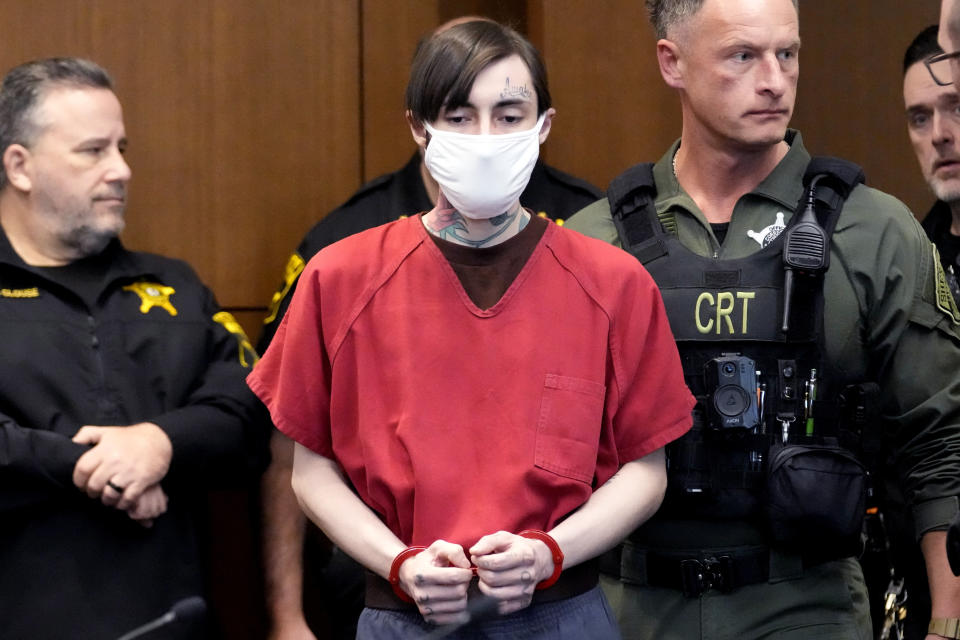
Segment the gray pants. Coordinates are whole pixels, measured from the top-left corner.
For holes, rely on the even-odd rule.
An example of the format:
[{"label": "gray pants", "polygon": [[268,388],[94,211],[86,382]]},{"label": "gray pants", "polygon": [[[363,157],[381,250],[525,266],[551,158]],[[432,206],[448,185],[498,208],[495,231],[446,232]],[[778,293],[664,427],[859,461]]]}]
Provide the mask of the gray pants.
[{"label": "gray pants", "polygon": [[[458,640],[621,640],[616,621],[599,586],[583,594],[568,599],[533,605],[515,613],[466,626],[441,637]],[[431,633],[438,634],[430,637],[439,637],[443,630],[424,621],[418,612],[410,612],[365,608],[359,618],[357,640],[413,640],[427,637]]]},{"label": "gray pants", "polygon": [[799,578],[746,586],[725,594],[709,590],[700,597],[687,598],[678,590],[631,585],[602,575],[601,583],[621,626],[625,640],[870,640],[872,636],[868,596],[861,570],[853,558],[828,562],[806,570]]}]

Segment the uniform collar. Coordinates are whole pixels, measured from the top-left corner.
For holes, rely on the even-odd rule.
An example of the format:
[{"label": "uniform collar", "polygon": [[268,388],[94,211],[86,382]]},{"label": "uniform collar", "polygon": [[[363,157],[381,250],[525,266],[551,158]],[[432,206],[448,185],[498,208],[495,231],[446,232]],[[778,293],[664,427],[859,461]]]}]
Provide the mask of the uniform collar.
[{"label": "uniform collar", "polygon": [[775,201],[782,206],[794,210],[803,192],[803,177],[811,158],[803,145],[801,134],[797,130],[788,129],[785,140],[789,146],[788,152],[769,175],[753,190],[753,194]]},{"label": "uniform collar", "polygon": [[[152,275],[145,264],[138,258],[138,254],[127,251],[119,239],[114,238],[98,256],[106,266],[106,274],[105,283],[122,278],[136,278]],[[42,276],[40,271],[31,267],[14,250],[4,229],[0,226],[0,265],[6,265],[29,271]]]},{"label": "uniform collar", "polygon": [[952,213],[948,204],[942,200],[937,200],[923,220],[922,225],[931,239],[936,239],[940,234],[948,233],[952,222]]},{"label": "uniform collar", "polygon": [[[796,130],[788,129],[784,139],[789,144],[789,150],[769,175],[752,191],[744,196],[756,196],[774,201],[782,207],[794,210],[803,190],[802,179],[811,157],[803,145],[801,133]],[[673,170],[673,158],[682,142],[678,138],[654,166],[654,177],[658,192],[658,210],[662,211],[675,206],[702,216],[692,198],[681,189]]]}]

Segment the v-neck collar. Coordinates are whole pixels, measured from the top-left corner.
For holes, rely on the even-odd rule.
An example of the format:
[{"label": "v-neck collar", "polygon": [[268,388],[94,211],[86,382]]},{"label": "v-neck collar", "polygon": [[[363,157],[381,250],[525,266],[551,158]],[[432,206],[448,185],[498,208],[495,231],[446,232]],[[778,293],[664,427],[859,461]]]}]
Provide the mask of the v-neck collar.
[{"label": "v-neck collar", "polygon": [[495,304],[486,309],[479,308],[471,299],[450,263],[430,236],[423,223],[422,214],[408,219],[417,227],[416,232],[428,252],[439,265],[440,270],[453,287],[461,302],[469,312],[478,317],[492,317],[497,315],[509,305],[510,301],[522,286],[544,251],[546,246],[553,234],[557,232],[556,225],[552,223],[548,224],[536,246],[524,265],[502,296]]}]

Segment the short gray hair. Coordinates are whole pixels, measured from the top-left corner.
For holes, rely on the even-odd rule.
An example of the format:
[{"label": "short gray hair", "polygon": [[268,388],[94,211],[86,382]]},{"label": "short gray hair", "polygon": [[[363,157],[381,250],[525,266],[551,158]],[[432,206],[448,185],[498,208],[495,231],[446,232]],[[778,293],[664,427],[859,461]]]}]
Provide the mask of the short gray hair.
[{"label": "short gray hair", "polygon": [[[650,19],[658,39],[667,38],[667,33],[679,23],[697,13],[702,7],[704,0],[645,0]],[[799,11],[798,0],[792,0],[795,8]]]},{"label": "short gray hair", "polygon": [[[31,145],[39,131],[39,124],[36,120],[36,110],[45,91],[55,87],[68,87],[113,89],[111,78],[105,70],[94,62],[79,58],[49,58],[21,64],[7,73],[0,87],[0,157],[11,144]],[[7,185],[7,177],[2,162],[0,162],[0,191]]]}]

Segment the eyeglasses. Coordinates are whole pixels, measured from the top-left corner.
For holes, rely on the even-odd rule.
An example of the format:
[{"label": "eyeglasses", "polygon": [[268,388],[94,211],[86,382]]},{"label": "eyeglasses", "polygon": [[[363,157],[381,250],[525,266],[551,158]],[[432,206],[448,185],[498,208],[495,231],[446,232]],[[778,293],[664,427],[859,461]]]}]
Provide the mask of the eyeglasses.
[{"label": "eyeglasses", "polygon": [[942,86],[947,86],[953,84],[953,75],[950,66],[950,61],[960,57],[960,51],[948,53],[943,53],[932,56],[924,60],[924,63],[935,83]]}]

